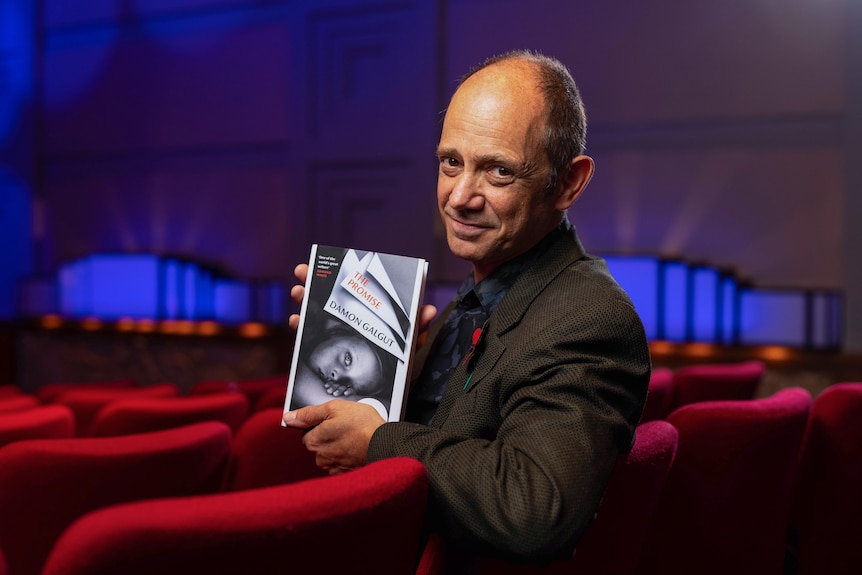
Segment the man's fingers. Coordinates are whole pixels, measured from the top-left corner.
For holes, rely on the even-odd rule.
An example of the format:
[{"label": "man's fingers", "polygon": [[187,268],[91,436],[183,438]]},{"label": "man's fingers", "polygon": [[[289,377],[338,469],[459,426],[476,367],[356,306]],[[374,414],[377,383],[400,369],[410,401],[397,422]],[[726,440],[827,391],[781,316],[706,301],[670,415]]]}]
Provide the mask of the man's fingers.
[{"label": "man's fingers", "polygon": [[[298,264],[294,270],[294,274],[301,285],[295,285],[291,288],[290,293],[291,298],[296,304],[301,305],[304,297],[304,285],[306,281],[308,269],[308,264]],[[289,318],[289,327],[295,331],[298,327],[300,318],[298,314],[292,314]]]},{"label": "man's fingers", "polygon": [[294,285],[290,291],[290,295],[294,302],[301,305],[304,295],[304,285]]},{"label": "man's fingers", "polygon": [[319,468],[327,470],[334,466],[334,462],[318,453],[315,456],[315,463]]},{"label": "man's fingers", "polygon": [[315,455],[316,464],[332,473],[354,469],[366,464],[368,447],[372,435],[385,421],[374,407],[367,404],[339,399],[333,399],[319,405],[306,407],[284,413],[284,420],[287,426],[300,428],[312,428],[303,433],[302,442],[304,447]]},{"label": "man's fingers", "polygon": [[418,328],[420,332],[426,331],[432,321],[436,316],[438,312],[437,308],[429,303],[421,307],[419,314]]},{"label": "man's fingers", "polygon": [[283,413],[283,420],[286,425],[290,427],[303,428],[308,428],[317,425],[326,419],[330,413],[326,403],[319,405],[305,407]]}]

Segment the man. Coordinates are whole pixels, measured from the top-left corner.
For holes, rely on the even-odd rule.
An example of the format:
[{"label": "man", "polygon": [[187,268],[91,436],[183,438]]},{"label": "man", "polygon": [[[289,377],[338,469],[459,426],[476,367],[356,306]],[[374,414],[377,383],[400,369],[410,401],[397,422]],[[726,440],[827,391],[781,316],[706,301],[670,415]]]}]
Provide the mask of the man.
[{"label": "man", "polygon": [[[456,548],[515,561],[543,562],[571,556],[576,543],[592,519],[618,456],[630,447],[646,394],[651,365],[644,331],[628,297],[612,279],[604,263],[586,254],[565,214],[588,184],[594,169],[593,159],[583,155],[585,120],[576,86],[562,63],[521,50],[488,61],[461,81],[446,113],[439,144],[438,205],[452,253],[473,263],[472,273],[435,327],[442,332],[429,334],[428,357],[408,401],[408,422],[384,423],[372,408],[339,400],[286,413],[283,421],[293,427],[312,427],[303,440],[321,466],[337,472],[391,456],[411,456],[425,463],[430,478],[429,526]],[[301,301],[302,289],[298,286],[292,294]]]}]

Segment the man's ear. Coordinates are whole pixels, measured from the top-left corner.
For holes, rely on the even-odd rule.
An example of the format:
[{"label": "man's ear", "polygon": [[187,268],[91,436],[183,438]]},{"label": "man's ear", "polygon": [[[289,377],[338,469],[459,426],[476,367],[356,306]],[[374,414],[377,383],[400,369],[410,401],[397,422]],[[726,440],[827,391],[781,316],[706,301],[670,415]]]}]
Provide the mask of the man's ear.
[{"label": "man's ear", "polygon": [[582,155],[573,158],[566,173],[562,188],[556,202],[555,207],[557,210],[564,211],[568,210],[578,198],[586,187],[590,180],[594,172],[595,167],[594,162],[589,156]]}]

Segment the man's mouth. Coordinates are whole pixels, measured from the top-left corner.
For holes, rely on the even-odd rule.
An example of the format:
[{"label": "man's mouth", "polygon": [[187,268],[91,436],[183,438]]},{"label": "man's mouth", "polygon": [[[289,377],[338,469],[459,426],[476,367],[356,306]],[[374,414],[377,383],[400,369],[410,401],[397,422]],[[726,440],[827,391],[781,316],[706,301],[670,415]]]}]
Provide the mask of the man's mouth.
[{"label": "man's mouth", "polygon": [[448,215],[452,231],[458,238],[467,238],[477,236],[486,230],[491,227],[480,222],[475,222],[454,217]]}]

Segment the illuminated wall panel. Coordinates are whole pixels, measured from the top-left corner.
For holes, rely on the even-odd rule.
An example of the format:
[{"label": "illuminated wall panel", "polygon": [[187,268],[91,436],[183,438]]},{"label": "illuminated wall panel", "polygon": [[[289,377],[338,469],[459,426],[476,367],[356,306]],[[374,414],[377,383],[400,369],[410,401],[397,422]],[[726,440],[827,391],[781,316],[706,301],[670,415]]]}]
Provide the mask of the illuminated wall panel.
[{"label": "illuminated wall panel", "polygon": [[253,309],[252,319],[258,321],[271,324],[277,324],[284,323],[289,315],[286,307],[288,294],[284,285],[278,282],[266,282],[253,287],[252,301]]},{"label": "illuminated wall panel", "polygon": [[61,314],[69,316],[82,316],[90,314],[90,268],[88,259],[80,259],[63,265],[58,275],[59,291],[59,310]]},{"label": "illuminated wall panel", "polygon": [[800,347],[806,345],[806,299],[804,291],[762,290],[749,288],[741,290],[740,295],[741,314],[740,331],[740,343],[758,345],[784,345]]},{"label": "illuminated wall panel", "polygon": [[249,321],[251,317],[251,290],[248,283],[234,280],[215,280],[213,287],[214,316],[217,321],[228,323],[240,323]]},{"label": "illuminated wall panel", "polygon": [[212,318],[215,312],[213,290],[213,281],[212,275],[193,264],[189,264],[185,266],[183,287],[185,292],[185,317],[189,319],[197,319]]},{"label": "illuminated wall panel", "polygon": [[658,308],[659,262],[657,258],[651,257],[625,257],[607,256],[605,259],[612,274],[629,295],[644,325],[647,338],[652,339],[656,338],[658,323]]},{"label": "illuminated wall panel", "polygon": [[163,279],[164,301],[163,313],[165,318],[172,319],[186,318],[184,291],[184,284],[183,263],[177,260],[167,260],[163,262],[163,270],[162,275]]},{"label": "illuminated wall panel", "polygon": [[661,299],[663,306],[660,320],[663,325],[663,329],[659,335],[659,339],[665,339],[670,341],[681,342],[686,341],[688,332],[689,271],[689,267],[686,263],[677,261],[665,261],[662,267],[663,273],[663,292]]},{"label": "illuminated wall panel", "polygon": [[811,317],[810,336],[812,347],[824,349],[829,348],[836,348],[840,346],[843,327],[841,317],[842,310],[840,294],[830,291],[823,291],[810,294]]},{"label": "illuminated wall panel", "polygon": [[106,319],[115,319],[126,316],[136,318],[154,318],[162,316],[161,261],[157,256],[149,254],[133,255],[118,255],[100,254],[89,257],[89,305],[86,314]]},{"label": "illuminated wall panel", "polygon": [[736,342],[739,321],[738,298],[739,289],[737,280],[732,276],[724,276],[721,280],[720,291],[721,289],[721,319],[720,334],[721,342],[728,345]]},{"label": "illuminated wall panel", "polygon": [[[842,335],[842,296],[839,291],[741,288],[736,278],[715,268],[646,256],[605,256],[611,273],[630,296],[643,323],[648,338],[682,342],[696,341],[729,345],[783,345],[824,349],[840,348]],[[27,302],[22,311],[29,316],[58,312],[69,317],[94,316],[111,321],[122,317],[164,319],[215,320],[228,323],[256,321],[274,325],[285,323],[289,313],[287,287],[280,281],[250,281],[221,277],[195,263],[148,254],[98,254],[68,263],[61,268],[55,283],[36,278],[24,283],[21,302]],[[458,282],[428,282],[424,300],[442,310],[458,290]]]},{"label": "illuminated wall panel", "polygon": [[690,340],[711,343],[716,341],[719,329],[720,294],[719,289],[719,273],[716,269],[707,267],[695,267],[692,271],[692,302],[691,311],[692,319],[691,324],[692,332]]}]

